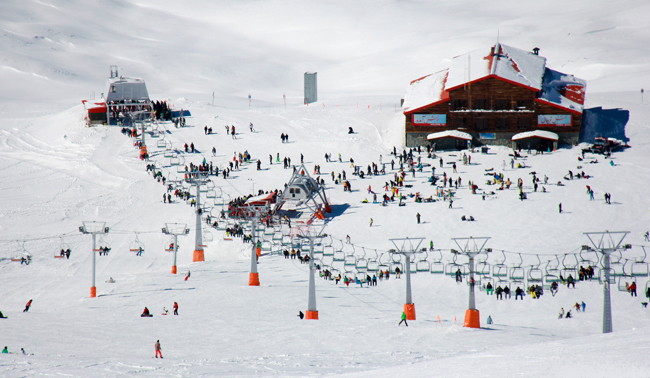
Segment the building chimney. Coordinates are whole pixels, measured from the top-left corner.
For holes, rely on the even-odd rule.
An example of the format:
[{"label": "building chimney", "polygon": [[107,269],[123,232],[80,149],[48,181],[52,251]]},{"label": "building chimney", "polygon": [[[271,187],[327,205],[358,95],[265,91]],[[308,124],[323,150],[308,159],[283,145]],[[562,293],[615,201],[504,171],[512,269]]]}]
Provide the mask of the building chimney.
[{"label": "building chimney", "polygon": [[539,50],[541,50],[537,47],[535,47],[534,49],[533,47],[533,52],[535,55],[539,55]]}]

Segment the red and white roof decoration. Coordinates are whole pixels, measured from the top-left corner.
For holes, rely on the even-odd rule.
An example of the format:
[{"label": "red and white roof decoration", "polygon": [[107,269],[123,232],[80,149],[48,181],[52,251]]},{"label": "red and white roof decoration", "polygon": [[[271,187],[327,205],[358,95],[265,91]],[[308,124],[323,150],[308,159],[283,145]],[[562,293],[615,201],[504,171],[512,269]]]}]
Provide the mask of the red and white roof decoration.
[{"label": "red and white roof decoration", "polygon": [[546,68],[546,59],[533,53],[498,43],[489,50],[477,50],[453,58],[450,64],[450,68],[419,79],[412,82],[407,90],[403,107],[405,114],[412,114],[419,110],[448,100],[450,91],[465,85],[480,81],[488,78],[495,78],[536,91],[540,93],[538,101],[579,113],[582,112],[586,82],[571,75],[566,75]]}]

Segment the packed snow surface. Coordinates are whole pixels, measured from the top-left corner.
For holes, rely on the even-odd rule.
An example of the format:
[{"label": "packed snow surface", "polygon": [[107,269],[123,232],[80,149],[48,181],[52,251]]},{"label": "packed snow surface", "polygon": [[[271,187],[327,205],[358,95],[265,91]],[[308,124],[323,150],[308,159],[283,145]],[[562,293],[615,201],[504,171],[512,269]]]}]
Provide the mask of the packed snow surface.
[{"label": "packed snow surface", "polygon": [[[193,262],[195,209],[176,197],[170,205],[161,200],[167,188],[146,172],[146,164],[155,164],[168,181],[183,178],[162,147],[169,142],[182,164],[209,162],[223,169],[237,153],[249,152],[253,159],[226,178],[212,177],[217,198],[201,198],[207,212],[218,214],[223,200],[283,188],[293,170],[283,168],[284,157],[299,165],[302,153],[309,174],[324,180],[332,210],[325,227],[333,249],[350,257],[391,265],[391,238],[424,238],[421,246],[442,251],[416,254],[415,268],[442,262],[448,271],[468,262],[465,256],[453,257],[450,249],[458,249],[452,238],[491,237],[485,246],[493,251],[476,262],[546,271],[593,263],[598,255],[580,248],[590,244],[585,231],[629,231],[623,242],[633,247],[611,257],[618,272],[644,272],[650,214],[647,193],[650,154],[649,111],[640,89],[649,87],[647,1],[542,2],[302,1],[51,1],[5,1],[0,4],[0,194],[0,312],[0,348],[7,346],[9,354],[0,354],[0,376],[149,377],[184,376],[323,376],[378,377],[543,376],[642,377],[649,374],[650,309],[642,307],[648,276],[624,277],[611,284],[614,333],[602,334],[603,287],[596,279],[535,298],[501,300],[476,290],[481,329],[462,327],[468,300],[467,277],[459,284],[448,275],[419,271],[410,278],[417,319],[398,327],[405,300],[405,277],[385,279],[370,287],[315,278],[319,320],[300,320],[296,315],[307,310],[309,266],[278,255],[263,254],[258,265],[261,287],[248,287],[251,246],[206,225],[205,262]],[[490,148],[488,155],[470,151],[439,151],[435,158],[415,152],[424,168],[405,175],[405,206],[373,204],[373,192],[380,199],[400,166],[392,151],[402,152],[404,139],[400,101],[412,79],[449,67],[450,57],[495,45],[498,34],[499,42],[527,51],[539,46],[548,66],[588,81],[585,107],[621,108],[631,111],[626,130],[630,147],[607,158],[567,147],[543,155],[521,150],[523,157],[512,162],[509,148]],[[163,121],[156,126],[164,137],[146,136],[151,161],[141,161],[133,140],[115,127],[85,127],[82,99],[98,100],[112,64],[119,66],[120,75],[144,78],[151,97],[192,113],[183,129]],[[108,255],[96,256],[97,298],[91,298],[92,239],[77,230],[86,221],[104,222],[111,230],[97,242],[112,249]],[[160,232],[165,223],[186,223],[191,235],[179,236],[178,275],[171,274],[170,238]],[[463,180],[453,191],[453,205],[435,196],[442,192],[428,182],[434,166],[436,176]],[[319,102],[302,105],[303,72],[318,71]],[[352,176],[350,158],[366,172],[369,164],[386,165],[386,175]],[[572,311],[573,319],[558,319],[558,312],[585,301],[586,312]],[[509,190],[490,183],[496,173],[513,182]],[[352,192],[331,180],[345,170]],[[347,266],[324,258],[320,259],[345,275]],[[624,285],[635,280],[639,297],[631,297]],[[528,199],[521,201],[515,184],[520,177]],[[160,340],[164,359],[154,359],[155,340]],[[72,249],[70,259],[53,257],[64,247]],[[418,194],[438,201],[417,203],[409,194]],[[31,254],[30,265],[10,260]],[[185,153],[183,144],[195,143],[196,153]],[[532,185],[533,173],[541,180],[537,192]],[[154,317],[139,317],[146,305]],[[468,189],[470,180],[479,187],[475,195]],[[235,125],[236,140],[224,128]],[[280,133],[289,134],[288,143],[281,143]],[[175,301],[180,315],[170,314]],[[132,251],[143,245],[142,257]],[[590,201],[587,184],[595,193]]]}]

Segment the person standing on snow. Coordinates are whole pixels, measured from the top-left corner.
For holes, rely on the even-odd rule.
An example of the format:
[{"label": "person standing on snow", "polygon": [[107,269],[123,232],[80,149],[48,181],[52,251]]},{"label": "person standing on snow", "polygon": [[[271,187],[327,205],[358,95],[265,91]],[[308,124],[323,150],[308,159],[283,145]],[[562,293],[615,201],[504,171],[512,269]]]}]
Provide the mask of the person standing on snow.
[{"label": "person standing on snow", "polygon": [[155,344],[155,356],[157,359],[159,355],[161,359],[162,358],[163,358],[161,351],[161,346],[159,340],[157,340]]},{"label": "person standing on snow", "polygon": [[398,326],[401,325],[402,322],[404,322],[404,323],[408,328],[408,325],[406,320],[406,316],[405,312],[402,312],[401,319],[401,320],[398,324]]},{"label": "person standing on snow", "polygon": [[[416,214],[417,224],[420,224],[421,218],[421,216],[419,212]],[[432,245],[432,242],[431,243]]]},{"label": "person standing on snow", "polygon": [[174,315],[178,315],[178,306],[177,302],[174,302],[174,307],[173,305],[174,311]]}]

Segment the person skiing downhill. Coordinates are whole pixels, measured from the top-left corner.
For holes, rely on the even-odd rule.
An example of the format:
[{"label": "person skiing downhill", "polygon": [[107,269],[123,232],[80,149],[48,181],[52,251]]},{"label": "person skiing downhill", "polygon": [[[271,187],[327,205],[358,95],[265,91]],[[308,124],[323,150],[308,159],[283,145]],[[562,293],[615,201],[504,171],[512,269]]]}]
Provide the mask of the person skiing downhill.
[{"label": "person skiing downhill", "polygon": [[30,299],[27,303],[24,310],[22,311],[24,312],[28,312],[30,308],[32,303],[32,299]]},{"label": "person skiing downhill", "polygon": [[157,340],[155,344],[155,358],[158,358],[159,355],[161,359],[162,358],[163,358],[161,351],[161,346],[159,340]]}]

